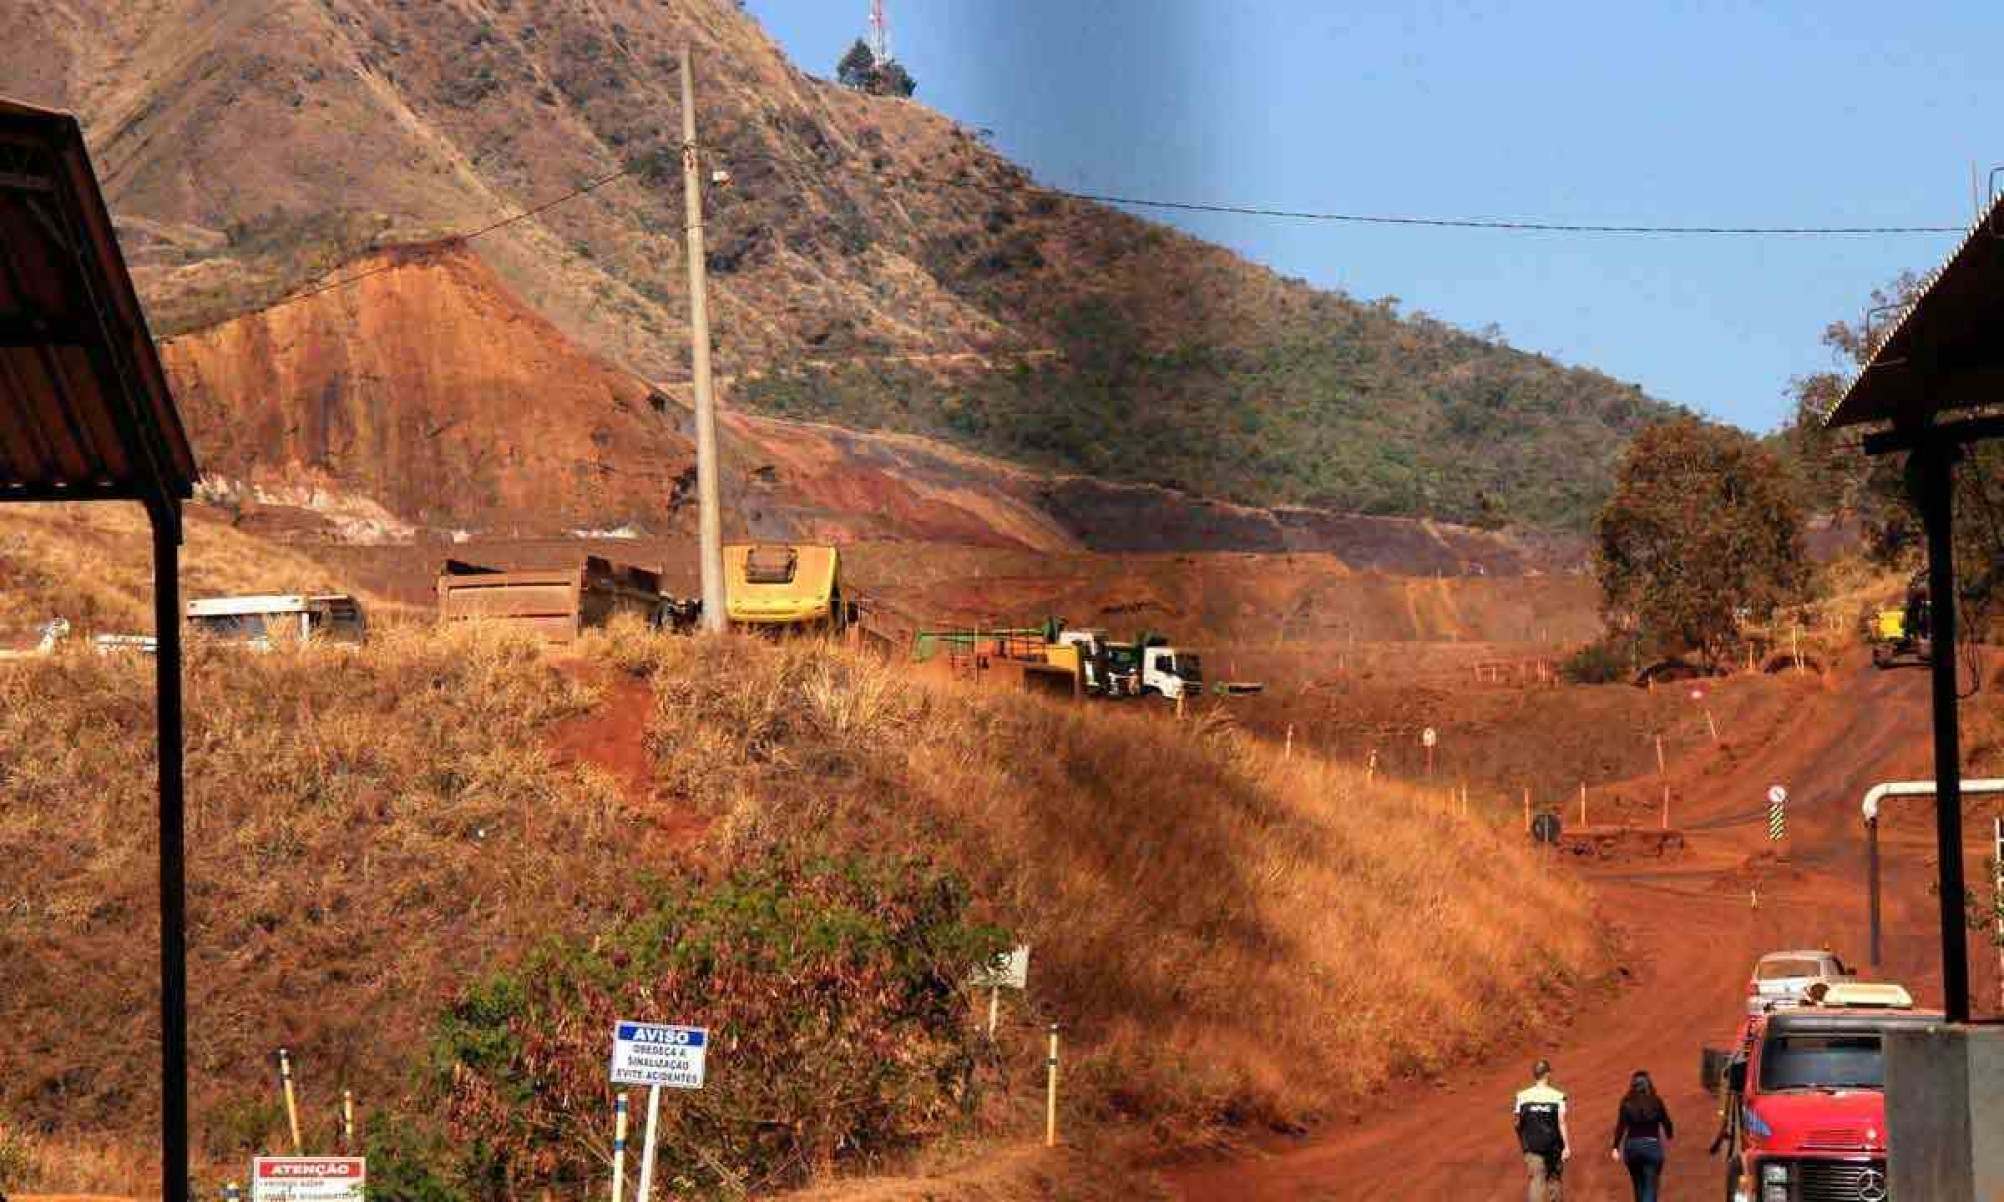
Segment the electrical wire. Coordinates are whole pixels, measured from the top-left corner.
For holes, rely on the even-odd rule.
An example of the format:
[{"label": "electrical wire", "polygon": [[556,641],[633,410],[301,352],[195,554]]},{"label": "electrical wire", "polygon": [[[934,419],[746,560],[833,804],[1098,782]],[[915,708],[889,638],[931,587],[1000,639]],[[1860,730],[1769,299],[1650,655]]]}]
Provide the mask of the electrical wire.
[{"label": "electrical wire", "polygon": [[[1923,225],[1654,225],[1353,213],[1167,199],[1073,190],[1023,181],[991,183],[961,178],[926,177],[871,170],[847,172],[886,184],[930,189],[953,188],[1009,196],[1030,194],[1105,205],[1290,220],[1400,227],[1542,233],[1676,236],[1879,236],[1962,233],[1962,227]],[[537,216],[639,172],[652,160],[643,157],[543,202],[450,238],[464,244]],[[764,152],[732,152],[716,146],[700,147],[723,161],[768,161],[827,179],[838,172],[799,156]],[[395,264],[384,265],[319,283],[279,299],[265,309],[281,308],[347,286],[394,268]]]},{"label": "electrical wire", "polygon": [[[643,161],[635,161],[615,171],[596,178],[561,195],[464,233],[447,236],[449,241],[470,242],[522,221],[534,217],[640,171]],[[290,294],[264,308],[267,311],[293,304],[323,293],[349,286],[364,279],[393,269],[400,264],[388,263],[337,279],[320,282],[309,288]]]},{"label": "electrical wire", "polygon": [[[1789,225],[1629,224],[1355,213],[1157,198],[1069,189],[1023,181],[998,184],[968,179],[909,175],[873,170],[862,172],[881,182],[930,188],[957,188],[1004,195],[1037,194],[1085,202],[1178,211],[1332,223],[1519,232],[1693,236],[1869,236],[1967,233],[1965,226],[1906,224],[1870,225]],[[736,152],[705,144],[701,149],[722,159],[771,161],[826,175],[825,166],[802,158],[768,152]]]}]

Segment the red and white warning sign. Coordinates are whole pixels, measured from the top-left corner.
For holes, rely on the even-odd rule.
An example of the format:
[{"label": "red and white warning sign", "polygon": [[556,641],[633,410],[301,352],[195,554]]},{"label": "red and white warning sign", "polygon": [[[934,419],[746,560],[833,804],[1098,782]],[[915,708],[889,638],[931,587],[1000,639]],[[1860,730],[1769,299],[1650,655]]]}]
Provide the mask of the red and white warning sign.
[{"label": "red and white warning sign", "polygon": [[358,1157],[258,1157],[253,1160],[251,1202],[363,1202],[366,1179],[366,1159]]}]

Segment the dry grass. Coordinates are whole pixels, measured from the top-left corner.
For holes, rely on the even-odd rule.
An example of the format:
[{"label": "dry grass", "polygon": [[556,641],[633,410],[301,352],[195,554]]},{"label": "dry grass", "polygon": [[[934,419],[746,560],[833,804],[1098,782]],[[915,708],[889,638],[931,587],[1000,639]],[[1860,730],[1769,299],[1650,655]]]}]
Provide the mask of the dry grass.
[{"label": "dry grass", "polygon": [[[926,850],[960,867],[998,920],[1034,944],[1030,1011],[1069,1026],[1082,1054],[1071,1071],[1081,1112],[1152,1120],[1172,1139],[1248,1119],[1290,1122],[1329,1112],[1392,1075],[1427,1072],[1511,1037],[1562,986],[1592,969],[1598,952],[1581,890],[1486,823],[1454,817],[1437,802],[1304,755],[1288,761],[1222,722],[1178,724],[1156,713],[937,689],[886,665],[812,645],[644,640],[599,639],[591,650],[625,668],[653,673],[659,700],[651,729],[659,782],[666,795],[715,815],[723,855],[745,855],[775,843],[845,850]],[[1037,1042],[1024,1023],[1014,1044],[1016,1073],[1035,1079]]]},{"label": "dry grass", "polygon": [[[672,639],[622,629],[584,647],[604,667],[652,676],[657,699],[648,729],[661,805],[627,797],[605,772],[560,764],[548,747],[551,725],[603,704],[589,673],[557,671],[532,644],[464,627],[384,630],[360,653],[305,647],[262,656],[195,646],[188,664],[194,1107],[207,1181],[236,1170],[245,1149],[277,1141],[267,1058],[281,1044],[298,1055],[311,1143],[325,1147],[338,1089],[353,1085],[366,1110],[407,1104],[438,1013],[464,984],[554,935],[589,940],[640,905],[635,874],[687,862],[691,810],[715,817],[698,858],[712,870],[752,862],[775,846],[934,856],[967,875],[984,914],[1035,945],[1030,996],[1008,999],[986,1130],[1034,1129],[1041,1022],[1068,1027],[1068,1129],[1127,1119],[1158,1139],[1186,1142],[1227,1127],[1329,1115],[1387,1076],[1424,1072],[1508,1041],[1597,959],[1584,893],[1490,826],[1305,755],[1289,761],[1222,722],[1177,724],[1156,713],[944,690],[826,646]],[[113,1189],[143,1178],[156,1103],[150,662],[74,651],[0,666],[0,1122],[29,1135],[41,1189]],[[0,519],[10,583],[0,613],[142,626],[145,578],[96,570],[144,539],[141,520],[55,515]],[[192,533],[190,578],[217,589],[333,584],[310,563],[223,528]],[[80,1153],[95,1142],[140,1148],[107,1177]]]},{"label": "dry grass", "polygon": [[[587,709],[595,695],[546,665],[537,646],[470,629],[390,631],[361,654],[308,648],[263,655],[196,646],[188,663],[191,1043],[194,1112],[207,1157],[220,1162],[273,1135],[268,1056],[280,1045],[296,1049],[313,1142],[324,1146],[340,1086],[353,1085],[367,1108],[399,1097],[421,1057],[432,1016],[471,974],[554,933],[589,932],[623,903],[623,863],[650,830],[599,773],[555,766],[539,735],[552,721]],[[0,963],[8,966],[0,1010],[0,1118],[41,1133],[145,1132],[157,1113],[153,990],[156,936],[149,660],[73,651],[0,668]]]},{"label": "dry grass", "polygon": [[[77,634],[152,632],[150,524],[140,506],[97,504],[0,509],[0,647],[30,642],[41,624],[56,616],[70,620]],[[332,572],[311,558],[234,529],[197,509],[187,522],[182,575],[183,595],[325,591],[340,587]]]}]

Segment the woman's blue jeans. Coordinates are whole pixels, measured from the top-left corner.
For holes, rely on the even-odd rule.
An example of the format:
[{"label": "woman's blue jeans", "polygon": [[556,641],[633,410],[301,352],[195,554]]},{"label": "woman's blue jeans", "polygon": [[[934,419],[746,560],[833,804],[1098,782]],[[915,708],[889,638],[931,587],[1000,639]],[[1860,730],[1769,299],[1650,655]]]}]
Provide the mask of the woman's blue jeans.
[{"label": "woman's blue jeans", "polygon": [[1623,1161],[1629,1172],[1633,1186],[1635,1202],[1658,1202],[1659,1183],[1665,1160],[1664,1148],[1660,1140],[1653,1138],[1630,1138],[1623,1143]]}]

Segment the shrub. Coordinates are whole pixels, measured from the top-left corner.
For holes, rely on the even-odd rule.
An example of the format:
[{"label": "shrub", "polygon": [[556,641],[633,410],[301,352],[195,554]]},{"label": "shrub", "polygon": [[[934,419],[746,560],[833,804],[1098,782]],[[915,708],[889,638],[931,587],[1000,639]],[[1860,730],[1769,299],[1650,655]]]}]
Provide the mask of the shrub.
[{"label": "shrub", "polygon": [[799,1180],[842,1161],[870,1161],[937,1135],[971,1104],[975,1051],[963,992],[970,969],[1006,946],[1000,931],[972,923],[966,882],[919,860],[855,858],[825,862],[778,856],[707,885],[662,887],[649,912],[599,939],[549,944],[515,971],[493,975],[467,989],[438,1025],[437,1048],[453,1129],[508,1187],[531,1181],[583,1185],[598,1170],[581,1137],[612,1110],[605,1072],[608,1033],[618,1019],[652,1016],[709,1027],[714,1038],[706,1088],[667,1100],[660,1145],[664,1178],[738,1189]]},{"label": "shrub", "polygon": [[1561,665],[1560,671],[1568,681],[1585,684],[1606,684],[1625,679],[1633,661],[1632,642],[1613,635],[1607,635],[1577,648]]}]

